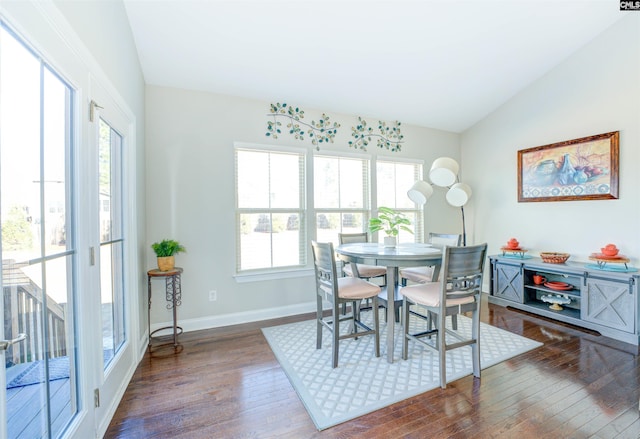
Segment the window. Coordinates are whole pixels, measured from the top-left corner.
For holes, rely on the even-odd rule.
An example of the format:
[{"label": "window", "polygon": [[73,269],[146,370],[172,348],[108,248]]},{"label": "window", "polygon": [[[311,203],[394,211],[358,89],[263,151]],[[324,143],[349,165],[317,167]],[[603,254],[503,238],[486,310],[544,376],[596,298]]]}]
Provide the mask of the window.
[{"label": "window", "polygon": [[314,199],[316,218],[316,237],[317,241],[338,243],[338,233],[357,233],[366,231],[369,215],[369,160],[364,158],[356,158],[320,155],[315,155],[314,160]]},{"label": "window", "polygon": [[[374,162],[367,156],[327,154],[313,154],[313,181],[306,182],[305,164],[308,158],[307,150],[288,149],[236,144],[236,199],[237,273],[268,271],[294,267],[301,268],[307,265],[307,248],[311,239],[338,244],[338,233],[359,233],[368,230],[368,221],[378,206],[386,206],[405,213],[411,222],[413,233],[400,232],[400,242],[423,242],[423,213],[421,208],[410,201],[406,194],[415,181],[422,178],[422,162],[381,159]],[[311,201],[308,206],[306,191],[309,186]],[[311,221],[306,216],[306,211],[311,212]],[[307,227],[309,220],[312,224],[308,234]],[[376,175],[371,176],[372,165]]]},{"label": "window", "polygon": [[106,122],[100,117],[98,126],[99,132],[99,198],[101,207],[99,212],[100,224],[100,248],[101,306],[104,365],[105,369],[123,344],[126,338],[124,321],[123,252],[122,183],[122,136],[118,133]]},{"label": "window", "polygon": [[415,232],[413,238],[408,232],[400,231],[399,242],[407,242],[411,241],[422,242],[423,238],[423,213],[422,209],[410,200],[407,195],[407,190],[413,185],[416,180],[422,179],[422,163],[403,161],[403,162],[380,159],[376,163],[376,172],[377,190],[376,205],[392,208],[398,211],[405,213],[411,222],[410,228]]},{"label": "window", "polygon": [[305,153],[301,151],[269,150],[244,147],[236,147],[236,178],[237,272],[286,267],[300,267],[306,265],[305,188]]}]

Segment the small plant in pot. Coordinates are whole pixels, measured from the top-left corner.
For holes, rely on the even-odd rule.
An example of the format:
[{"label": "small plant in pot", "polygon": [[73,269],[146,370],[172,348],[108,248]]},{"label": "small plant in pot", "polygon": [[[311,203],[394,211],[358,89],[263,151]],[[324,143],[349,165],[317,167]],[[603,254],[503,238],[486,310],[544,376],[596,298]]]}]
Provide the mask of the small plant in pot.
[{"label": "small plant in pot", "polygon": [[158,268],[161,271],[171,271],[175,266],[175,254],[182,252],[186,252],[186,248],[177,241],[175,240],[163,240],[160,242],[153,243],[151,246],[157,256]]},{"label": "small plant in pot", "polygon": [[380,207],[378,210],[379,216],[369,219],[369,230],[372,234],[379,231],[383,231],[387,235],[384,239],[384,245],[387,247],[395,247],[400,230],[403,230],[413,234],[413,231],[408,227],[411,223],[404,214],[393,209],[385,207]]}]

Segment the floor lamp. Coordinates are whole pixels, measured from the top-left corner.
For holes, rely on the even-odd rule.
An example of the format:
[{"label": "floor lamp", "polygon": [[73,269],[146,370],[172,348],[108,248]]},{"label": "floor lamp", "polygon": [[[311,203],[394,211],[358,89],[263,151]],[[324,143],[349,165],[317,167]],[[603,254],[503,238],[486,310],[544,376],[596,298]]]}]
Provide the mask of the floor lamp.
[{"label": "floor lamp", "polygon": [[466,246],[466,229],[464,211],[464,206],[469,200],[472,194],[470,186],[464,183],[459,182],[458,174],[459,170],[459,165],[454,159],[447,157],[441,157],[433,161],[429,174],[430,184],[422,180],[416,181],[407,194],[411,201],[419,205],[424,205],[428,199],[432,196],[433,192],[432,184],[441,187],[447,187],[446,199],[449,204],[455,207],[460,207],[462,216],[463,238],[463,246]]}]

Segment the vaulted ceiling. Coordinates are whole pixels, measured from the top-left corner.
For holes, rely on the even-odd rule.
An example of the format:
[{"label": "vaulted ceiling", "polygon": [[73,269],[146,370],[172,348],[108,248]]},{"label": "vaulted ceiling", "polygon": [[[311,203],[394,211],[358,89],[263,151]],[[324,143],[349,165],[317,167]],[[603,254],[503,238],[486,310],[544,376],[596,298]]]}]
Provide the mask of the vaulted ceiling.
[{"label": "vaulted ceiling", "polygon": [[344,113],[458,132],[465,131],[627,14],[620,11],[618,2],[609,0],[501,0],[392,1],[332,0],[262,1],[258,0],[206,1],[164,0],[124,0],[146,83],[281,102],[329,113]]}]

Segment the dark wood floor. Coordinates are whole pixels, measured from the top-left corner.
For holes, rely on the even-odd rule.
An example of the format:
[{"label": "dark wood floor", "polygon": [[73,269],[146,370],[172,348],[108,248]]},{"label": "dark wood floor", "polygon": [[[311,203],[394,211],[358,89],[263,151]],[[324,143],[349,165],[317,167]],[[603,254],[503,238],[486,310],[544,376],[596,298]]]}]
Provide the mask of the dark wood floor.
[{"label": "dark wood floor", "polygon": [[318,432],[258,328],[311,318],[311,315],[182,334],[182,350],[176,354],[171,346],[146,355],[138,367],[106,434],[106,438],[365,438],[535,438],[640,438],[639,400],[640,396],[640,359],[637,348],[593,333],[498,306],[485,304],[482,321],[542,342],[544,346],[484,370],[480,381],[469,376],[449,384],[446,390],[436,389],[323,431]]}]

